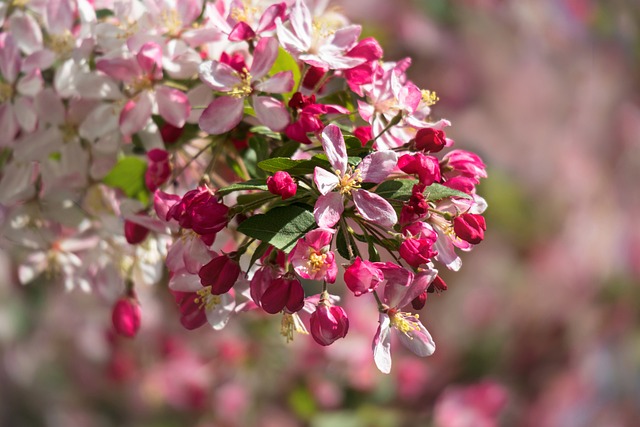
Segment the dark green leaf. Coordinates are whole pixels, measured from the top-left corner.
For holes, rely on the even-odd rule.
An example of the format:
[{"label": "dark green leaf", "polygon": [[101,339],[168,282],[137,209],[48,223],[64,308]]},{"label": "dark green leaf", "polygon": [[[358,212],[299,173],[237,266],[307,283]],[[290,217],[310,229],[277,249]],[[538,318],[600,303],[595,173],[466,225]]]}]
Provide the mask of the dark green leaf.
[{"label": "dark green leaf", "polygon": [[469,199],[472,197],[467,194],[463,192],[453,189],[437,183],[434,183],[426,188],[424,192],[426,198],[430,201],[436,201],[444,199],[450,197],[454,197],[465,198]]},{"label": "dark green leaf", "polygon": [[285,157],[287,158],[292,156],[296,152],[300,145],[300,143],[295,141],[290,141],[285,143],[281,146],[272,151],[272,157]]},{"label": "dark green leaf", "polygon": [[379,253],[372,239],[368,241],[368,251],[369,261],[373,262],[377,262],[381,260],[380,259]]},{"label": "dark green leaf", "polygon": [[221,195],[225,195],[235,191],[252,190],[260,190],[267,191],[267,187],[265,179],[254,179],[248,181],[236,183],[230,185],[226,187],[221,188],[217,190],[217,193]]},{"label": "dark green leaf", "polygon": [[249,129],[249,132],[266,136],[270,138],[280,140],[282,135],[278,132],[273,131],[266,126],[260,125],[262,126],[255,126]]},{"label": "dark green leaf", "polygon": [[143,160],[137,157],[132,156],[128,156],[120,159],[111,171],[104,177],[103,182],[108,186],[122,190],[127,197],[138,199],[145,204],[149,202],[149,193],[146,187],[144,177],[147,167],[147,163]]},{"label": "dark green leaf", "polygon": [[[386,181],[382,183],[376,188],[375,193],[388,200],[392,199],[399,200],[408,200],[411,195],[413,186],[419,182],[414,179],[398,179],[396,180]],[[424,195],[428,201],[436,201],[451,197],[470,198],[470,196],[465,193],[450,188],[437,183],[435,183],[425,188]]]},{"label": "dark green leaf", "polygon": [[241,223],[238,228],[241,233],[268,243],[286,252],[290,251],[299,239],[303,237],[308,232],[317,227],[313,214],[309,210],[304,207],[296,205],[291,205],[274,208],[263,214],[252,216]]}]

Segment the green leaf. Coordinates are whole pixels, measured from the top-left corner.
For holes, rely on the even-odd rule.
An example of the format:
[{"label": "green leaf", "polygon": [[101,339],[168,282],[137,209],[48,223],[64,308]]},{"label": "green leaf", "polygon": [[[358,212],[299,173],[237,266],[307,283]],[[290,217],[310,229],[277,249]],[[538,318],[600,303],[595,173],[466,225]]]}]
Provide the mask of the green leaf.
[{"label": "green leaf", "polygon": [[345,238],[343,230],[341,226],[337,233],[336,238],[336,248],[338,252],[344,259],[349,260],[351,259],[349,252],[348,246],[349,244]]},{"label": "green leaf", "polygon": [[121,158],[111,171],[103,178],[103,182],[108,186],[122,190],[127,197],[137,199],[146,205],[149,201],[149,190],[146,188],[144,176],[147,168],[147,163],[143,160],[137,157],[131,156],[126,156]]},{"label": "green leaf", "polygon": [[274,173],[280,171],[287,171],[305,162],[304,160],[294,160],[289,158],[283,157],[275,157],[259,162],[258,167],[267,172]]},{"label": "green leaf", "polygon": [[314,217],[310,210],[298,205],[289,205],[271,209],[266,213],[253,216],[242,222],[238,227],[238,231],[248,236],[267,242],[275,247],[284,251],[289,252],[300,238],[304,237],[305,234],[317,227]]},{"label": "green leaf", "polygon": [[285,143],[281,146],[273,150],[272,155],[274,157],[290,157],[296,152],[300,145],[300,143],[295,141],[290,141]]},{"label": "green leaf", "polygon": [[265,254],[270,245],[266,242],[261,242],[256,248],[253,253],[250,262],[248,269],[252,269],[251,268],[260,257]]},{"label": "green leaf", "polygon": [[256,134],[263,135],[273,139],[281,140],[281,134],[278,132],[273,131],[266,126],[262,125],[258,126],[255,126],[249,129],[249,132]]},{"label": "green leaf", "polygon": [[252,180],[246,181],[232,184],[226,187],[218,189],[216,193],[221,195],[225,195],[235,191],[252,190],[258,190],[267,191],[267,187],[265,179],[254,179]]},{"label": "green leaf", "polygon": [[301,79],[301,73],[300,68],[297,62],[287,51],[280,47],[279,49],[278,56],[270,71],[271,75],[284,71],[292,71],[294,83],[293,88],[290,92],[283,94],[286,105],[298,86]]},{"label": "green leaf", "polygon": [[380,256],[378,251],[372,239],[368,240],[368,249],[369,261],[373,262],[377,262],[380,261]]},{"label": "green leaf", "polygon": [[[388,200],[392,199],[399,200],[408,200],[411,195],[413,186],[419,182],[414,179],[398,179],[396,180],[386,181],[382,183],[376,188],[375,193]],[[462,192],[442,185],[437,183],[435,183],[425,188],[424,195],[428,201],[438,201],[449,197],[472,198],[467,194]]]}]

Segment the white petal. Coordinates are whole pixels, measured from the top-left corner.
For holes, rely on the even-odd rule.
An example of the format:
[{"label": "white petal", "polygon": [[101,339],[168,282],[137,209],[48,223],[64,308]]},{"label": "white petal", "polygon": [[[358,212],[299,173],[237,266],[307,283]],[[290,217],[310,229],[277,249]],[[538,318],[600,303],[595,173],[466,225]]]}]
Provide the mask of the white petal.
[{"label": "white petal", "polygon": [[354,203],[359,214],[365,219],[381,226],[386,227],[391,227],[397,223],[397,215],[395,211],[388,201],[376,194],[365,190],[354,190],[352,193]]},{"label": "white petal", "polygon": [[321,135],[322,146],[328,158],[329,162],[333,168],[339,171],[343,174],[346,172],[347,162],[347,156],[346,147],[342,133],[339,127],[334,124],[331,124],[325,127]]},{"label": "white petal", "polygon": [[320,167],[316,167],[314,171],[314,181],[318,189],[322,195],[325,195],[332,191],[338,184],[339,180],[336,174],[325,170],[325,169]]},{"label": "white petal", "polygon": [[391,370],[392,363],[390,349],[391,342],[390,337],[390,320],[387,314],[381,313],[379,315],[379,326],[373,341],[373,353],[375,364],[382,373],[389,374]]}]

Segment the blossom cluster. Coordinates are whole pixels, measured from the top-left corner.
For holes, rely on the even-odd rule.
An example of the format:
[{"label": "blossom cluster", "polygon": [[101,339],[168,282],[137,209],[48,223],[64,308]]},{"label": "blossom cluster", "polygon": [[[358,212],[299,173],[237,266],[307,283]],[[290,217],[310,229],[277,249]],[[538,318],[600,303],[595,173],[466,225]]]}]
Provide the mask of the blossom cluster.
[{"label": "blossom cluster", "polygon": [[373,361],[382,372],[391,372],[391,334],[418,356],[430,356],[436,345],[416,312],[424,308],[428,294],[448,289],[436,268],[459,269],[462,261],[455,250],[468,251],[484,239],[486,202],[475,192],[481,178],[487,177],[484,163],[476,154],[456,148],[445,132],[450,121],[432,119],[432,107],[439,100],[434,92],[418,88],[406,75],[411,59],[389,62],[375,38],[360,38],[361,28],[322,1],[158,0],[14,0],[0,5],[0,124],[0,197],[5,241],[19,249],[19,277],[23,284],[44,278],[62,281],[68,289],[94,290],[114,300],[113,325],[121,335],[135,336],[143,315],[134,288],[167,280],[183,327],[194,330],[206,324],[221,330],[232,317],[251,310],[281,316],[282,334],[290,341],[296,331],[307,334],[324,347],[349,334],[348,314],[339,304],[342,297],[369,298],[378,309],[378,329],[373,339]]}]

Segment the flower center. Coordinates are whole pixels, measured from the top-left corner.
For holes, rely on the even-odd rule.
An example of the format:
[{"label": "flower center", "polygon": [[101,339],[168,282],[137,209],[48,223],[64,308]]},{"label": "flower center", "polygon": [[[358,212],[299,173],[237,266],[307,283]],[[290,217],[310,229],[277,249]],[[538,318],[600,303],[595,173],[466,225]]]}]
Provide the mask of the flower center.
[{"label": "flower center", "polygon": [[13,87],[9,84],[4,82],[0,82],[0,103],[3,103],[12,99],[14,91]]},{"label": "flower center", "polygon": [[177,10],[173,9],[169,10],[164,10],[161,14],[161,19],[166,29],[167,34],[174,37],[178,36],[182,30],[183,24],[178,14]]},{"label": "flower center", "polygon": [[335,172],[339,179],[338,187],[341,195],[350,194],[353,189],[360,188],[360,183],[362,182],[361,171],[358,169],[349,168],[343,175],[340,171],[336,170]]},{"label": "flower center", "polygon": [[208,312],[221,303],[221,298],[219,295],[215,295],[211,294],[211,286],[206,286],[196,292],[198,297],[194,299],[194,303],[198,304],[199,309],[203,309]]},{"label": "flower center", "polygon": [[310,252],[307,263],[308,268],[313,275],[322,269],[326,262],[327,254],[321,253],[311,250],[311,254]]},{"label": "flower center", "polygon": [[62,34],[51,34],[49,44],[50,49],[59,55],[65,56],[71,53],[75,45],[75,40],[73,36],[69,30],[65,30]]},{"label": "flower center", "polygon": [[435,105],[439,100],[439,98],[436,93],[435,91],[425,90],[421,90],[422,100],[424,102],[429,106]]},{"label": "flower center", "polygon": [[13,0],[11,3],[11,5],[17,8],[22,8],[26,6],[30,1],[31,0]]},{"label": "flower center", "polygon": [[390,319],[391,325],[404,334],[413,340],[413,336],[409,334],[414,331],[419,331],[420,329],[419,317],[418,313],[414,315],[410,313],[398,311],[391,309],[388,313]]},{"label": "flower center", "polygon": [[251,84],[252,77],[246,68],[243,68],[243,73],[236,73],[241,80],[241,82],[235,86],[234,86],[232,90],[227,94],[235,98],[243,98],[249,96],[253,91]]},{"label": "flower center", "polygon": [[129,89],[132,94],[136,94],[142,91],[149,90],[153,89],[153,82],[151,77],[147,75],[139,76],[135,78],[133,82],[129,85]]},{"label": "flower center", "polygon": [[236,7],[232,8],[230,13],[230,17],[238,22],[252,23],[252,17],[258,13],[258,8],[253,6],[249,6],[245,4],[240,7]]},{"label": "flower center", "polygon": [[283,317],[281,323],[281,335],[286,338],[287,343],[293,341],[294,337],[294,332],[300,333],[308,336],[308,332],[306,329],[299,316],[295,313],[283,313]]},{"label": "flower center", "polygon": [[68,122],[63,123],[59,128],[62,134],[64,143],[69,142],[76,140],[78,135],[78,131],[77,127],[73,124]]}]

